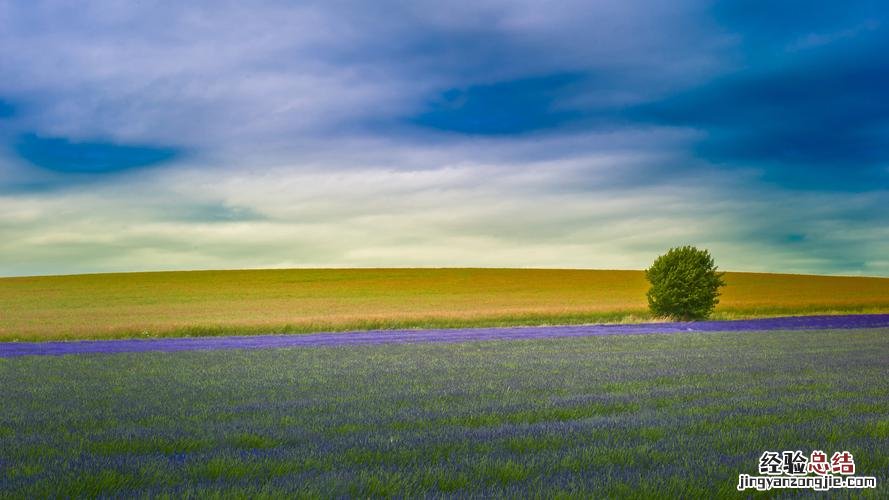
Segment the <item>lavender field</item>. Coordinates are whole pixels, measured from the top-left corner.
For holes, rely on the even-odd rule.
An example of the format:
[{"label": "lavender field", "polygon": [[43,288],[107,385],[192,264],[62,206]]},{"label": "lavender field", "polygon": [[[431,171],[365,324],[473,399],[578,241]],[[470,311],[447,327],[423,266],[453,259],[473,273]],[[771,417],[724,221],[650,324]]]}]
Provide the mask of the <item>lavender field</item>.
[{"label": "lavender field", "polygon": [[733,497],[739,473],[756,473],[758,457],[766,450],[844,449],[854,454],[859,474],[877,476],[879,489],[863,492],[874,497],[886,496],[889,460],[889,327],[842,330],[788,330],[757,334],[746,332],[681,332],[674,335],[610,335],[498,341],[331,346],[253,350],[213,350],[0,358],[0,384],[5,402],[0,408],[0,497],[91,496],[387,496],[391,495],[632,496]]},{"label": "lavender field", "polygon": [[97,353],[146,352],[156,351],[171,352],[197,350],[237,349],[263,349],[293,347],[316,347],[398,343],[458,342],[494,340],[516,340],[613,335],[671,334],[693,332],[715,332],[738,331],[757,332],[777,330],[889,328],[889,314],[853,315],[799,316],[727,321],[674,322],[638,324],[607,324],[572,326],[389,330],[299,335],[290,334],[274,335],[210,337],[80,341],[22,342],[0,342],[0,357]]}]

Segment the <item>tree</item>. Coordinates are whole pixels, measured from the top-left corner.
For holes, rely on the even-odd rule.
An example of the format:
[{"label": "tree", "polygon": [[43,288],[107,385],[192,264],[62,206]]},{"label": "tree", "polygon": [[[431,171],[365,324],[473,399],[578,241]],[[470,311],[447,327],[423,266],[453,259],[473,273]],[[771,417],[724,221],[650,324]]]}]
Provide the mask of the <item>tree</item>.
[{"label": "tree", "polygon": [[705,319],[710,315],[719,301],[719,288],[725,286],[724,273],[718,272],[713,258],[707,250],[700,250],[692,246],[683,246],[670,249],[666,254],[659,256],[645,274],[651,286],[647,294],[650,309],[656,316],[667,316],[683,321]]}]

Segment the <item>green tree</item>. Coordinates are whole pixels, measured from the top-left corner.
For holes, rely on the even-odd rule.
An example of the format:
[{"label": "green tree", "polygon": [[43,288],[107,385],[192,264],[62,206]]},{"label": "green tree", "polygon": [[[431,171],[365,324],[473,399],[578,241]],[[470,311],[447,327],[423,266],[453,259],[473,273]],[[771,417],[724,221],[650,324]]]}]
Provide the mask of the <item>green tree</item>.
[{"label": "green tree", "polygon": [[719,272],[708,250],[700,250],[692,246],[684,246],[670,249],[666,254],[659,256],[645,273],[651,286],[647,293],[650,310],[657,316],[668,316],[682,321],[707,319],[719,302],[719,288],[725,286],[724,273]]}]

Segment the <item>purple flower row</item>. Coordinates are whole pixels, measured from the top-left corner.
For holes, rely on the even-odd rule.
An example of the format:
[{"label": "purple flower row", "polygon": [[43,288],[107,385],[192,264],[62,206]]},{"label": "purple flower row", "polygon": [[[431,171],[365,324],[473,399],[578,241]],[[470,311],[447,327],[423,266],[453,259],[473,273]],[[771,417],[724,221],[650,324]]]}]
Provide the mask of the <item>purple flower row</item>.
[{"label": "purple flower row", "polygon": [[482,341],[491,340],[511,340],[608,335],[663,334],[686,332],[763,331],[774,330],[811,330],[877,328],[889,327],[889,314],[805,316],[726,321],[678,322],[638,324],[495,328],[438,329],[418,330],[387,330],[335,333],[206,337],[88,341],[16,342],[0,343],[0,357],[102,353],[145,352],[157,351],[162,352],[227,349],[253,349],[355,345],[394,343]]}]

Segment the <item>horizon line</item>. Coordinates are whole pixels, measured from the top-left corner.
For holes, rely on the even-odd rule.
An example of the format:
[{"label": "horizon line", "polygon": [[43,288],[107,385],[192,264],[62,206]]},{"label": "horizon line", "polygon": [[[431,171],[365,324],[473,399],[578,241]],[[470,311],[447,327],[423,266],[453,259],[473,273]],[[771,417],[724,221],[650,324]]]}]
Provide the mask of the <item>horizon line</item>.
[{"label": "horizon line", "polygon": [[[611,272],[644,272],[644,269],[592,268],[525,267],[452,266],[412,266],[408,267],[388,266],[370,266],[363,267],[271,267],[235,268],[172,269],[137,270],[129,271],[105,271],[74,273],[15,275],[0,275],[0,280],[13,279],[116,275],[141,274],[182,273],[235,272],[244,271],[260,272],[267,271],[323,271],[376,270],[493,270],[558,271],[588,271]],[[889,279],[889,276],[869,275],[801,273],[789,272],[729,270],[719,269],[720,272],[735,274],[766,274],[770,275],[855,278]]]}]

